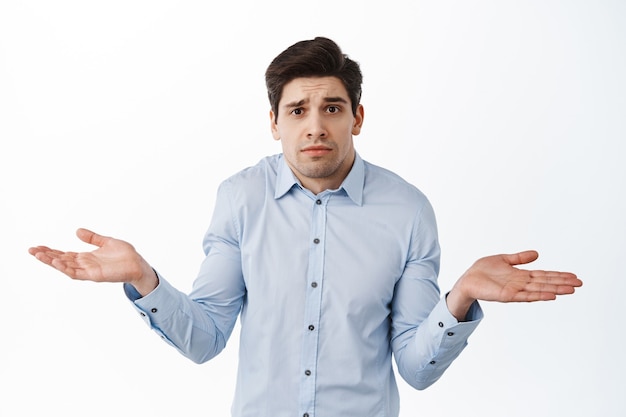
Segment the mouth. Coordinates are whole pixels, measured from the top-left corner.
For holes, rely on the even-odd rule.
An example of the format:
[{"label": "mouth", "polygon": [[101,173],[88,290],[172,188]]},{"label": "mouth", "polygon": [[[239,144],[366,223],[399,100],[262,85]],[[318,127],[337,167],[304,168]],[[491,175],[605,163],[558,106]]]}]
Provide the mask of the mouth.
[{"label": "mouth", "polygon": [[305,148],[300,151],[303,153],[309,156],[314,157],[327,155],[328,153],[332,152],[332,148],[326,147],[328,146],[322,146],[317,145],[313,146],[310,146]]}]

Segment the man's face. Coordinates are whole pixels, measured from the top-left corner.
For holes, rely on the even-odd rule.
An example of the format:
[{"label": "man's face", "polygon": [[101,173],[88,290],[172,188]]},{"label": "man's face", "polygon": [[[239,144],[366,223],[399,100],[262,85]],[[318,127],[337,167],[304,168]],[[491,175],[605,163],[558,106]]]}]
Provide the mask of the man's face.
[{"label": "man's face", "polygon": [[278,109],[277,121],[273,111],[270,111],[272,133],[274,138],[281,141],[284,156],[288,165],[304,187],[316,193],[329,189],[335,189],[339,187],[351,169],[355,156],[353,136],[360,133],[364,115],[363,107],[359,105],[355,116],[352,112],[350,99],[342,82],[336,77],[295,78],[284,86]]}]

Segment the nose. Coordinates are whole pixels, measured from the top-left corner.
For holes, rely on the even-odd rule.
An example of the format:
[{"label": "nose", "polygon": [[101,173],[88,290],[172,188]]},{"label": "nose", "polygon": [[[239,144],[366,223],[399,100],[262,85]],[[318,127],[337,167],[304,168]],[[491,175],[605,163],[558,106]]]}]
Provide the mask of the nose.
[{"label": "nose", "polygon": [[327,136],[327,133],[324,121],[322,115],[315,113],[310,113],[308,118],[307,131],[307,137],[311,139],[324,138]]}]

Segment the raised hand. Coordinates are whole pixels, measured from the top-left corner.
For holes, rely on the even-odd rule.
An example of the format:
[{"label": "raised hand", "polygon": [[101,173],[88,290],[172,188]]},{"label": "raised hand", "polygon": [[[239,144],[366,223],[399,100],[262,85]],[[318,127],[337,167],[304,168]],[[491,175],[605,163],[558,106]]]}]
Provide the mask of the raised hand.
[{"label": "raised hand", "polygon": [[158,280],[150,265],[140,256],[132,245],[124,241],[100,235],[89,230],[80,228],[76,233],[79,239],[87,243],[97,246],[99,248],[91,252],[64,252],[43,246],[31,247],[28,252],[45,264],[49,265],[72,278],[78,280],[86,280],[98,282],[126,282],[134,286],[141,294],[145,295],[157,286]]},{"label": "raised hand", "polygon": [[532,270],[517,269],[515,265],[527,264],[537,259],[539,254],[535,251],[526,251],[521,253],[496,255],[482,258],[474,263],[457,282],[447,298],[449,310],[458,318],[463,317],[474,300],[479,300],[503,302],[527,302],[553,300],[559,295],[573,294],[576,287],[580,287],[583,283],[573,273],[556,271]]}]

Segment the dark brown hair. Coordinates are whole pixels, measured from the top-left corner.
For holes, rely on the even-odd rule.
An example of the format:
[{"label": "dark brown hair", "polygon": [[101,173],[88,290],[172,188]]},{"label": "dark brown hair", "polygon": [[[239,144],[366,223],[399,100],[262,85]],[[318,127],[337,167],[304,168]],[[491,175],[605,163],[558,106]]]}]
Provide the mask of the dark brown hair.
[{"label": "dark brown hair", "polygon": [[346,89],[351,101],[352,112],[355,116],[360,101],[361,95],[362,74],[358,63],[348,58],[334,41],[323,37],[317,37],[312,40],[306,40],[295,43],[276,57],[267,68],[265,75],[269,101],[276,119],[278,118],[278,105],[281,98],[283,89],[286,84],[296,78],[303,77],[315,77],[334,76],[341,80]]}]

